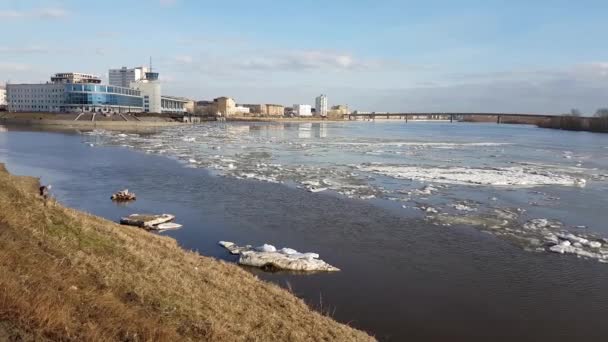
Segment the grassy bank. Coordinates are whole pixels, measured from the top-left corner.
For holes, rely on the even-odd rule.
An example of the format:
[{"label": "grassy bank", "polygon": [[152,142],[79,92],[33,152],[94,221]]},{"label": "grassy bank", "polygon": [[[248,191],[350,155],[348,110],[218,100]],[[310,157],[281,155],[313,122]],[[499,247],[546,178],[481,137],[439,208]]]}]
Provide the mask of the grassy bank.
[{"label": "grassy bank", "polygon": [[136,228],[127,227],[64,207],[52,201],[45,205],[38,195],[38,181],[34,178],[11,176],[0,163],[0,297],[0,340],[125,341],[235,341],[244,340],[259,341],[340,340],[345,341],[374,340],[366,334],[339,323],[310,309],[303,301],[277,286],[261,281],[238,266],[182,250],[173,239],[152,234]]}]

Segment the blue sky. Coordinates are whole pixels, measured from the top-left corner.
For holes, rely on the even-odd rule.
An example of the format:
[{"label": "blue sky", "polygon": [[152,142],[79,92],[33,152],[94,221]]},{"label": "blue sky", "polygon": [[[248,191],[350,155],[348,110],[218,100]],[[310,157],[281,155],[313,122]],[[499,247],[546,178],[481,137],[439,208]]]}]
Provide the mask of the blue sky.
[{"label": "blue sky", "polygon": [[95,73],[105,77],[108,68],[147,64],[150,55],[164,82],[163,92],[202,100],[224,95],[234,97],[239,103],[312,103],[316,94],[327,93],[331,104],[348,104],[354,109],[384,111],[492,111],[542,113],[561,113],[576,107],[590,114],[600,107],[608,107],[608,48],[606,44],[608,1],[519,1],[465,0],[457,1],[331,0],[285,1],[271,0],[246,1],[142,0],[136,1],[0,0],[0,20],[4,29],[0,43],[0,82],[44,82],[53,72],[74,71]]}]

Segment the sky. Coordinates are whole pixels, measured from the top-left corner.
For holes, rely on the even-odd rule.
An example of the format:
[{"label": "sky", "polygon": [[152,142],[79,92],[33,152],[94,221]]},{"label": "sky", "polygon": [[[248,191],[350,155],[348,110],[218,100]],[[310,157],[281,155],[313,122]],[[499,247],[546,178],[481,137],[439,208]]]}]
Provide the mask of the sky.
[{"label": "sky", "polygon": [[0,83],[45,82],[53,73],[70,71],[96,74],[107,80],[107,69],[147,65],[150,58],[163,83],[163,93],[200,100],[230,95],[239,103],[314,104],[314,96],[327,93],[330,105],[347,104],[350,108],[366,111],[415,112],[507,112],[560,114],[575,108],[592,115],[598,107],[608,107],[608,1],[604,0],[501,0],[418,1],[396,0],[222,0],[113,0],[93,1],[71,0],[0,0]]}]

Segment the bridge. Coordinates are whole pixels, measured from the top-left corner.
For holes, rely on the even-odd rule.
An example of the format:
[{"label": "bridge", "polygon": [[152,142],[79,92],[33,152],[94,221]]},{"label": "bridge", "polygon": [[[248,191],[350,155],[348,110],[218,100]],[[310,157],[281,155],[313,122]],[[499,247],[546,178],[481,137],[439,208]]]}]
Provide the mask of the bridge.
[{"label": "bridge", "polygon": [[406,123],[410,120],[417,120],[421,119],[432,120],[438,120],[461,121],[468,117],[470,118],[479,117],[485,118],[490,117],[496,117],[496,121],[499,125],[504,117],[515,118],[544,119],[549,119],[557,117],[562,117],[562,115],[546,114],[535,114],[513,113],[472,113],[450,112],[431,112],[421,113],[412,112],[408,113],[359,113],[345,114],[344,118],[350,120],[355,120],[359,118],[374,120],[377,118],[386,118],[403,119]]}]

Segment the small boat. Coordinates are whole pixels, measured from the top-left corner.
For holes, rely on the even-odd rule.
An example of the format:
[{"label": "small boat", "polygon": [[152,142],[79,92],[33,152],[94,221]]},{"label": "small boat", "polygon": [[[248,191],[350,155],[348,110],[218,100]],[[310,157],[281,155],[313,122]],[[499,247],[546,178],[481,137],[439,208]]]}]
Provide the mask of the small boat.
[{"label": "small boat", "polygon": [[129,192],[128,188],[123,190],[115,193],[110,198],[114,201],[132,201],[136,200],[136,195],[133,193]]},{"label": "small boat", "polygon": [[121,218],[120,223],[124,225],[128,225],[140,227],[147,229],[157,229],[156,226],[165,223],[172,221],[176,216],[169,214],[153,215],[155,214],[133,214],[126,217]]}]

